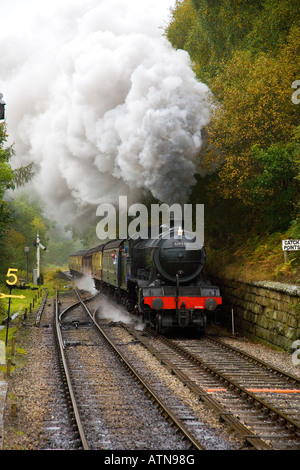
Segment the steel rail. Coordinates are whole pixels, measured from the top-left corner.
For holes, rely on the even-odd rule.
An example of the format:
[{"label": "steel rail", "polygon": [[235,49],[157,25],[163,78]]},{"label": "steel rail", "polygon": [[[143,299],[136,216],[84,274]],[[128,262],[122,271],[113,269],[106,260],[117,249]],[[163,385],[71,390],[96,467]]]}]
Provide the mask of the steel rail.
[{"label": "steel rail", "polygon": [[42,300],[41,304],[39,308],[36,316],[36,320],[35,322],[36,326],[39,326],[40,324],[41,318],[46,302],[48,294],[48,289],[46,289],[46,291]]},{"label": "steel rail", "polygon": [[77,306],[78,306],[82,303],[87,302],[94,300],[99,294],[99,292],[98,292],[92,296],[84,300],[81,299],[77,289],[73,289],[73,290],[78,298],[78,301],[65,308],[59,315],[59,322],[61,322],[64,315]]},{"label": "steel rail", "polygon": [[174,350],[196,363],[203,369],[207,372],[214,375],[218,380],[222,381],[222,385],[227,385],[231,391],[233,391],[246,398],[246,397],[253,402],[256,402],[258,405],[272,414],[272,416],[277,416],[277,419],[281,419],[282,423],[286,423],[285,426],[296,433],[300,434],[300,427],[299,423],[290,418],[280,411],[240,385],[230,378],[220,372],[195,356],[166,338],[159,335],[159,338],[166,344]]},{"label": "steel rail", "polygon": [[[105,340],[110,348],[118,358],[122,364],[130,373],[135,380],[141,385],[144,392],[156,405],[162,414],[167,416],[172,423],[176,427],[186,440],[190,443],[191,447],[197,450],[206,450],[202,445],[187,429],[174,414],[159,398],[152,388],[141,376],[134,367],[125,357],[121,352],[113,343],[105,332],[97,322],[95,318],[95,312],[93,316],[82,300],[81,301],[83,307],[93,322],[98,331]],[[80,299],[80,294],[76,291],[78,298]]]},{"label": "steel rail", "polygon": [[[225,422],[229,425],[248,443],[258,450],[273,450],[270,446],[241,422],[232,412],[228,412],[219,401],[214,398],[203,388],[188,377],[188,375],[181,370],[174,364],[153,347],[142,337],[135,331],[131,329],[128,325],[122,324],[123,327],[132,335],[138,339],[140,343],[154,355],[170,372],[178,377],[183,383],[186,386],[198,397],[198,399],[204,402],[218,414],[220,420]],[[150,330],[146,330],[153,336],[157,337],[157,334]],[[159,336],[160,339],[164,337]]]},{"label": "steel rail", "polygon": [[[178,352],[195,363],[207,372],[215,376],[233,392],[252,403],[255,402],[258,407],[277,420],[289,430],[294,432],[298,437],[300,432],[300,424],[287,416],[283,413],[231,379],[218,371],[190,353],[161,335],[154,334],[158,336],[174,350]],[[220,403],[209,395],[206,390],[195,384],[181,371],[177,370],[176,366],[170,362],[169,367],[174,374],[178,375],[185,384],[198,395],[201,400],[205,401],[218,412],[220,419],[229,423],[232,427],[238,431],[243,438],[257,449],[263,449],[268,450],[273,449],[267,443],[241,423],[232,413],[226,411]],[[270,365],[253,357],[237,349],[237,354],[247,356],[253,362],[261,363],[266,369],[270,369]],[[116,352],[121,361],[125,364],[126,360],[110,341],[103,330],[101,333]],[[283,375],[286,379],[298,383],[298,379],[278,369],[278,374]],[[87,308],[83,302],[83,306],[98,329],[101,329]],[[168,367],[167,360],[162,362]],[[140,343],[144,341],[139,337]],[[138,375],[134,369],[133,374]],[[229,349],[233,350],[235,349],[228,346]],[[153,352],[156,356],[160,354]],[[225,342],[223,346],[227,347]]]},{"label": "steel rail", "polygon": [[82,445],[84,450],[90,450],[90,448],[85,434],[75,396],[73,388],[70,374],[69,369],[65,355],[64,350],[65,348],[62,336],[61,329],[61,324],[59,318],[58,293],[56,289],[55,308],[55,329],[58,346],[59,353],[63,368],[63,372],[66,379],[67,385],[68,393],[70,397],[75,418],[76,424]]},{"label": "steel rail", "polygon": [[292,382],[295,386],[296,385],[300,387],[300,379],[296,376],[286,372],[284,370],[276,368],[270,364],[269,364],[262,360],[244,351],[226,343],[221,340],[211,336],[207,335],[205,338],[215,344],[244,358],[250,362],[255,364],[259,364],[263,368],[269,372],[273,373],[274,375],[278,375],[282,378],[288,382]]}]

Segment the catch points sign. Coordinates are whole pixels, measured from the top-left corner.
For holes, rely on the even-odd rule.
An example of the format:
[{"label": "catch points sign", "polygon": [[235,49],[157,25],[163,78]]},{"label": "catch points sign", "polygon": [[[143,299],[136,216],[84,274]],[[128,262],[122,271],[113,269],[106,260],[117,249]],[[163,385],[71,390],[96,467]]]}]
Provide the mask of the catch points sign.
[{"label": "catch points sign", "polygon": [[300,240],[282,240],[282,249],[285,251],[296,251],[300,250]]}]

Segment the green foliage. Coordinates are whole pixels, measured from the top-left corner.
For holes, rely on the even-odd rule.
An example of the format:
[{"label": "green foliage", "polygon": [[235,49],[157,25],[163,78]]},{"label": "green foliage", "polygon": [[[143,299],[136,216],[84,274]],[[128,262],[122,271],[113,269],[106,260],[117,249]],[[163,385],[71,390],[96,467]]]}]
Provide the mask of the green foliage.
[{"label": "green foliage", "polygon": [[280,54],[280,50],[281,44],[287,41],[289,35],[293,28],[299,26],[300,13],[298,0],[266,0],[261,2],[261,9],[260,14],[255,17],[255,21],[253,21],[252,29],[247,36],[247,43],[250,49],[254,51],[263,51],[275,55]]},{"label": "green foliage", "polygon": [[[248,203],[252,201],[251,188],[245,183],[256,175],[257,166],[250,149],[255,145],[265,149],[274,144],[287,144],[291,141],[300,116],[300,106],[296,106],[291,102],[292,82],[299,77],[300,29],[297,23],[299,13],[295,2],[269,0],[248,2],[240,0],[207,0],[195,1],[186,0],[176,3],[173,13],[173,18],[167,30],[167,35],[174,45],[186,48],[195,62],[195,69],[199,77],[206,80],[213,93],[215,110],[213,119],[208,132],[209,149],[202,164],[206,170],[215,167],[219,168],[214,189],[225,198],[238,198]],[[276,50],[268,40],[269,29],[260,25],[268,19],[269,24],[276,32],[277,41]],[[257,39],[255,47],[253,38]],[[180,38],[179,43],[175,39]]]},{"label": "green foliage", "polygon": [[[24,254],[23,254],[26,238],[22,233],[30,228],[30,217],[19,217],[22,211],[20,207],[14,203],[7,202],[4,198],[5,194],[8,189],[13,189],[17,186],[21,186],[31,179],[33,172],[33,164],[12,171],[10,160],[14,153],[13,147],[5,147],[5,143],[7,138],[5,123],[1,123],[0,126],[0,279],[1,281],[7,272],[7,268],[12,266],[11,263],[17,263],[21,268],[24,264]],[[20,247],[22,247],[22,256],[20,253]]]},{"label": "green foliage", "polygon": [[[44,266],[48,266],[52,265],[59,266],[67,266],[68,262],[68,257],[70,253],[78,251],[84,248],[80,241],[74,241],[70,234],[66,234],[62,229],[53,224],[47,234],[48,239],[47,244],[47,251],[43,255],[43,260]],[[91,244],[87,246],[91,247]]]},{"label": "green foliage", "polygon": [[[29,269],[32,269],[36,262],[36,250],[33,245],[38,231],[44,245],[47,242],[46,233],[50,225],[43,213],[43,209],[39,202],[28,199],[26,195],[21,193],[16,197],[9,204],[10,215],[11,219],[9,224],[6,228],[6,234],[1,245],[1,255],[0,278],[2,282],[9,267],[14,267],[20,270],[26,270],[26,260],[24,250],[25,246],[29,246],[30,250],[29,255]],[[41,254],[41,259],[44,257]]]},{"label": "green foliage", "polygon": [[20,167],[20,168],[14,170],[14,185],[17,187],[23,186],[31,180],[34,174],[33,167],[34,169],[34,164],[32,163],[24,167]]},{"label": "green foliage", "polygon": [[16,196],[11,203],[11,207],[14,217],[13,228],[17,231],[24,234],[25,242],[31,246],[36,239],[37,231],[39,232],[40,238],[46,242],[46,231],[50,228],[50,224],[44,214],[44,209],[43,205],[39,199],[34,199],[24,192]]},{"label": "green foliage", "polygon": [[[218,1],[212,0],[198,0],[176,2],[174,14],[173,15],[175,21],[181,32],[180,36],[185,38],[184,43],[179,46],[186,49],[195,63],[195,69],[199,78],[208,80],[221,68],[224,61],[230,59],[234,50],[243,48],[243,44],[247,43],[247,37],[252,30],[252,26],[262,7],[260,1],[254,1],[248,2],[237,0]],[[173,21],[167,31],[167,35],[174,47],[178,47],[177,42],[173,40],[176,35],[176,26]],[[186,14],[187,5],[189,5],[189,13],[190,19],[193,14],[193,21],[189,23],[184,21],[183,15]],[[184,35],[182,35],[182,26],[186,24]]]},{"label": "green foliage", "polygon": [[[274,56],[279,53],[281,44],[286,41],[290,31],[299,24],[300,13],[298,0],[254,0],[250,1],[238,0],[192,0],[192,4],[197,14],[197,20],[186,34],[193,38],[190,42],[186,41],[187,48],[193,59],[202,66],[207,67],[211,74],[222,67],[222,62],[230,59],[235,51],[248,49],[251,53],[264,52],[270,53]],[[184,1],[175,5],[179,9],[188,2]],[[205,49],[198,44],[205,43]],[[196,56],[195,51],[202,52]]]},{"label": "green foliage", "polygon": [[5,191],[11,186],[14,177],[13,172],[9,164],[9,160],[12,154],[12,149],[10,148],[5,149],[4,146],[7,138],[5,126],[2,122],[0,125],[0,242],[6,234],[7,225],[11,219],[8,205],[3,199]]},{"label": "green foliage", "polygon": [[215,98],[216,111],[209,130],[210,155],[208,160],[208,164],[219,158],[221,166],[219,172],[219,183],[216,189],[221,192],[224,197],[236,197],[249,202],[249,193],[250,187],[244,182],[253,177],[257,167],[252,160],[251,149],[255,144],[264,149],[275,143],[286,145],[293,140],[295,129],[300,119],[300,108],[291,101],[292,91],[291,85],[299,69],[298,56],[298,51],[300,39],[300,29],[296,28],[290,35],[288,43],[282,46],[282,56],[279,60],[260,52],[253,58],[249,51],[236,52],[219,74],[211,80],[211,85]]},{"label": "green foliage", "polygon": [[82,249],[82,245],[79,241],[75,242],[52,222],[45,216],[43,204],[39,200],[24,192],[18,194],[9,204],[11,216],[11,220],[6,232],[6,236],[0,247],[1,251],[0,282],[4,282],[7,271],[10,266],[19,269],[19,277],[25,278],[26,268],[26,258],[24,250],[25,246],[29,247],[28,263],[29,273],[29,280],[31,279],[32,271],[36,266],[36,248],[33,243],[36,239],[38,230],[41,243],[47,248],[46,251],[40,250],[40,265],[43,273],[45,266],[52,265],[60,266],[67,265],[69,253]]},{"label": "green foliage", "polygon": [[[210,126],[206,129],[207,139],[206,150],[202,153],[199,167],[206,176],[197,178],[191,201],[205,203],[205,233],[211,247],[215,247],[233,250],[246,256],[245,252],[239,251],[238,246],[245,246],[249,237],[259,246],[264,246],[259,241],[263,236],[270,237],[273,231],[281,231],[283,237],[300,238],[299,166],[300,106],[292,102],[292,83],[300,78],[299,56],[300,52],[299,2],[295,0],[182,0],[177,1],[166,34],[175,48],[183,48],[189,52],[197,78],[208,84],[212,92],[214,113]],[[279,251],[271,252],[269,258],[270,264],[282,258],[279,244]]]},{"label": "green foliage", "polygon": [[290,143],[284,146],[277,144],[272,145],[266,150],[260,149],[257,145],[252,148],[252,159],[258,163],[257,175],[246,183],[251,189],[251,195],[253,203],[259,205],[260,210],[265,224],[269,227],[269,230],[286,230],[294,216],[296,215],[299,192],[299,183],[296,178],[300,174],[299,155],[299,145],[295,143]]},{"label": "green foliage", "polygon": [[172,11],[173,16],[166,30],[166,34],[168,38],[172,44],[174,48],[179,49],[185,49],[188,47],[186,45],[193,25],[195,24],[196,17],[196,13],[193,7],[191,0],[188,0],[184,2],[181,2],[177,0],[174,8]]}]

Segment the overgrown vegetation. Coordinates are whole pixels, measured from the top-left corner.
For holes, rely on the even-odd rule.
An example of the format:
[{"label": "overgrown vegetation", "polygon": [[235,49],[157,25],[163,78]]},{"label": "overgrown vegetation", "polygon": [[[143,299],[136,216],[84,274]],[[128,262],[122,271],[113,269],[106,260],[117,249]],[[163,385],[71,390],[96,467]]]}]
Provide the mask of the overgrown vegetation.
[{"label": "overgrown vegetation", "polygon": [[299,191],[300,165],[300,129],[299,125],[300,105],[292,101],[293,82],[300,79],[299,53],[300,49],[299,4],[294,0],[257,0],[250,2],[238,0],[182,0],[176,2],[166,34],[174,47],[187,50],[190,54],[196,76],[210,87],[213,110],[212,122],[208,128],[206,149],[199,160],[200,174],[193,192],[192,202],[205,203],[205,241],[209,251],[210,270],[219,275],[237,276],[246,279],[273,279],[291,282],[299,282],[299,252],[290,252],[288,259],[284,259],[280,240],[287,238],[300,238]]},{"label": "overgrown vegetation", "polygon": [[[48,247],[45,252],[41,250],[41,269],[45,282],[54,289],[64,282],[57,277],[58,266],[67,268],[68,254],[82,247],[79,241],[74,242],[71,237],[66,237],[65,233],[46,217],[43,206],[40,200],[19,191],[12,196],[8,196],[7,190],[19,187],[29,181],[33,171],[33,164],[13,171],[10,164],[14,149],[5,146],[7,138],[5,126],[3,122],[0,126],[0,292],[8,295],[9,291],[5,284],[7,279],[7,273],[10,268],[17,269],[18,283],[12,291],[15,296],[20,281],[25,281],[28,273],[28,280],[27,285],[31,286],[33,269],[37,267],[37,257],[35,243],[38,232],[43,245]],[[7,299],[0,299],[0,325],[7,313],[8,303]],[[27,289],[19,292],[26,294],[26,301],[30,302],[34,291]],[[13,299],[12,306],[12,313],[21,306],[19,299]],[[25,252],[25,247],[29,247],[28,260],[27,264]]]},{"label": "overgrown vegetation", "polygon": [[[247,279],[272,279],[299,283],[299,252],[291,252],[285,260],[281,247],[281,240],[287,238],[300,239],[300,205],[299,200],[300,170],[300,105],[292,101],[293,83],[300,79],[300,47],[299,6],[297,0],[254,0],[250,2],[242,0],[177,0],[165,33],[174,47],[188,50],[198,79],[206,83],[210,89],[213,113],[210,126],[205,130],[205,149],[199,157],[199,172],[190,203],[205,203],[205,241],[209,254],[209,269],[215,274],[241,277]],[[29,281],[36,266],[36,250],[34,243],[38,231],[42,242],[48,250],[41,253],[41,267],[66,265],[68,253],[94,244],[95,230],[74,234],[79,241],[75,242],[46,217],[42,202],[18,191],[11,200],[7,196],[7,190],[16,188],[29,181],[34,171],[33,164],[13,171],[10,164],[14,149],[6,146],[6,128],[4,122],[0,126],[0,288],[4,287],[8,268],[17,268],[22,279],[26,276],[25,246],[29,247],[28,265]]]},{"label": "overgrown vegetation", "polygon": [[[11,301],[10,308],[10,325],[8,330],[4,321],[7,317],[8,313],[8,298],[0,300],[0,348],[7,343],[6,352],[6,358],[11,355],[12,338],[16,337],[18,329],[20,325],[19,319],[23,317],[26,308],[27,310],[27,321],[30,325],[35,317],[46,291],[41,285],[38,293],[37,287],[29,282],[26,289],[20,289],[17,287],[12,289],[12,294],[16,296],[24,296],[25,298],[14,297]],[[57,289],[62,292],[67,292],[71,287],[67,280],[61,276],[61,266],[44,267],[44,279],[48,292],[47,300],[52,302]],[[19,346],[17,341],[16,348],[16,352],[18,355],[18,360],[14,357],[12,365],[12,370],[21,365],[20,356],[26,356],[26,351]],[[0,378],[2,373],[6,374],[7,364],[0,361]],[[1,286],[1,292],[9,294],[9,289],[5,286]],[[0,349],[0,355],[4,351]],[[18,316],[14,317],[17,312]]]}]

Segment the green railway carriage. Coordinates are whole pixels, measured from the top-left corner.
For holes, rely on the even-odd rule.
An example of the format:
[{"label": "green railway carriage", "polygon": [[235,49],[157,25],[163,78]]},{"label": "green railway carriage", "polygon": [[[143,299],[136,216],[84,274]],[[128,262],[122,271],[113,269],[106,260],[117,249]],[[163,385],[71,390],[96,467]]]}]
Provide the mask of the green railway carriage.
[{"label": "green railway carriage", "polygon": [[206,251],[204,245],[197,243],[191,244],[192,237],[182,233],[181,227],[171,228],[167,237],[164,231],[158,239],[124,239],[114,240],[85,251],[74,253],[69,257],[70,272],[75,276],[81,275],[88,275],[93,279],[96,289],[102,292],[124,306],[130,312],[142,316],[145,323],[156,328],[159,333],[171,328],[196,328],[201,334],[205,333],[207,315],[211,315],[222,303],[219,286],[213,286],[205,277],[203,270],[206,260]]},{"label": "green railway carriage", "polygon": [[127,277],[129,265],[129,242],[125,240],[117,240],[107,243],[103,249],[102,280],[108,284],[117,288],[125,290],[127,289]]}]

